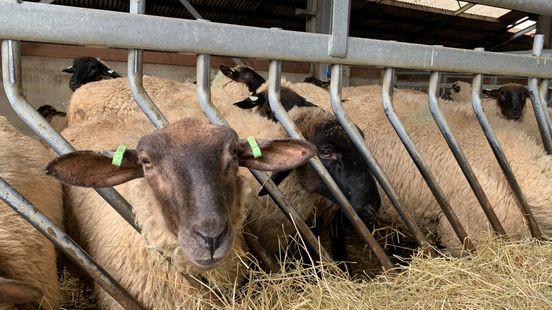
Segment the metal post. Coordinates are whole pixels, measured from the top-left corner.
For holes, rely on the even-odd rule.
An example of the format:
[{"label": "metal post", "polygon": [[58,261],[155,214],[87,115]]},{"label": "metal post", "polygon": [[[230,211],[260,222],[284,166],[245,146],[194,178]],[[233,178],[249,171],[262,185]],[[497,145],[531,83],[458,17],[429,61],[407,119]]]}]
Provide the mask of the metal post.
[{"label": "metal post", "polygon": [[386,68],[384,72],[382,97],[384,110],[389,120],[414,162],[438,203],[454,230],[460,241],[466,249],[470,251],[475,249],[474,245],[468,237],[463,227],[446,198],[437,182],[406,131],[395,112],[391,98],[392,88],[392,81],[394,73],[394,69],[390,68]]},{"label": "metal post", "polygon": [[334,57],[338,57],[343,58],[347,56],[347,45],[349,29],[350,11],[350,0],[333,0],[332,15],[332,22],[331,37],[329,43],[329,54]]},{"label": "metal post", "polygon": [[481,103],[482,74],[476,74],[473,79],[472,90],[472,104],[474,111],[482,129],[495,156],[507,180],[509,185],[512,190],[517,203],[520,208],[523,215],[527,222],[531,234],[534,238],[541,239],[542,235],[532,214],[532,212],[513,173],[506,157],[495,135],[493,130],[484,113]]},{"label": "metal post", "polygon": [[368,148],[357,128],[347,115],[341,101],[342,81],[342,73],[343,65],[337,64],[332,66],[330,93],[331,102],[333,110],[341,126],[347,133],[349,137],[375,177],[389,198],[391,202],[422,249],[427,253],[433,254],[430,246],[411,213],[405,208],[401,204],[398,196],[384,172],[372,153]]},{"label": "metal post", "polygon": [[[167,120],[149,96],[143,86],[142,80],[143,76],[142,69],[143,71],[143,50],[135,49],[129,49],[127,71],[129,87],[136,102],[153,125],[157,128],[162,128],[168,124]],[[146,0],[130,0],[130,14],[145,14]]]},{"label": "metal post", "polygon": [[47,238],[60,250],[84,271],[122,306],[126,309],[145,309],[137,301],[132,298],[130,294],[99,265],[75,242],[64,232],[59,228],[46,216],[36,208],[2,178],[0,176],[0,198],[15,211]]},{"label": "metal post", "polygon": [[[355,211],[351,205],[323,165],[318,157],[309,159],[309,163],[330,191],[355,229],[364,240],[370,247],[386,271],[392,270],[393,265],[380,246]],[[290,137],[304,140],[304,138],[286,112],[280,101],[280,82],[281,62],[277,60],[271,60],[269,67],[269,104],[276,118],[286,131]]]},{"label": "metal post", "polygon": [[[328,254],[324,248],[320,246],[317,238],[312,232],[297,212],[284,197],[282,193],[271,179],[266,173],[252,169],[249,169],[258,182],[266,189],[274,202],[289,220],[295,223],[300,234],[310,247],[319,257],[324,258],[329,261],[333,261],[332,257]],[[201,54],[197,56],[197,94],[201,109],[211,123],[219,125],[230,126],[211,102],[210,85],[210,55]]]},{"label": "metal post", "polygon": [[539,93],[541,100],[541,105],[542,103],[545,118],[548,125],[549,130],[552,136],[552,120],[550,119],[550,115],[548,107],[548,94],[549,80],[547,79],[542,79],[539,84]]},{"label": "metal post", "polygon": [[[8,40],[2,41],[2,60],[3,82],[6,96],[13,109],[27,126],[28,126],[57,153],[61,155],[75,151],[75,150],[43,117],[31,106],[23,95],[21,81],[21,56],[19,42]],[[99,188],[94,190],[104,199],[131,225],[138,231],[140,231],[134,220],[131,205],[116,191],[112,188]]]},{"label": "metal post", "polygon": [[445,118],[440,109],[437,94],[439,90],[439,84],[440,76],[439,72],[431,72],[428,91],[428,97],[429,107],[433,117],[442,134],[472,189],[489,221],[496,233],[505,236],[506,233],[494,211],[488,199],[472,169],[470,164],[449,127]]},{"label": "metal post", "polygon": [[[537,122],[539,130],[542,140],[544,148],[548,154],[552,154],[552,138],[549,125],[548,119],[545,114],[546,113],[547,115],[548,111],[545,104],[542,103],[540,93],[538,87],[538,78],[532,77],[528,77],[528,83],[529,93],[531,100],[534,112]],[[544,39],[543,35],[538,34],[534,36],[533,48],[532,52],[533,56],[541,57],[541,56]]]}]

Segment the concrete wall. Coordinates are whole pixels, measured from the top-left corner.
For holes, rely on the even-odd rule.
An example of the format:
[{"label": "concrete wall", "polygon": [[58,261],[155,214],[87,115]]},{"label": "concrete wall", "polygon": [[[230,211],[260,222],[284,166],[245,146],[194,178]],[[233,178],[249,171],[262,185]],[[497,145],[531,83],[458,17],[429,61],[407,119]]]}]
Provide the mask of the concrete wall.
[{"label": "concrete wall", "polygon": [[[35,56],[22,56],[22,80],[24,94],[28,100],[35,108],[46,104],[54,106],[59,110],[65,111],[65,108],[69,101],[72,93],[68,86],[70,75],[61,71],[72,64],[72,59]],[[195,67],[158,64],[144,64],[144,74],[158,76],[178,81],[194,81],[196,76]],[[27,134],[32,135],[31,131],[20,120],[14,112],[6,99],[3,87],[0,87],[0,115],[5,117],[17,128]],[[122,75],[126,76],[126,62],[106,61],[109,66],[117,71]],[[284,74],[287,78],[293,82],[302,81],[306,75],[302,74]],[[259,71],[263,76],[268,77],[267,72]],[[213,70],[212,77],[217,71]],[[0,74],[0,82],[2,78]]]}]

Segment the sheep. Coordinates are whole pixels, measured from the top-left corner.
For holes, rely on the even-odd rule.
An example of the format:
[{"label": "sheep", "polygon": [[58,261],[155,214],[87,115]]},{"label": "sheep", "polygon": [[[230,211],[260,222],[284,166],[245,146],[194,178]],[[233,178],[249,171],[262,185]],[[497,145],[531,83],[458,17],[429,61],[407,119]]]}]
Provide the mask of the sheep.
[{"label": "sheep", "polygon": [[[350,98],[345,107],[350,117],[366,133],[366,142],[383,168],[404,204],[416,218],[420,226],[425,226],[430,231],[436,233],[441,244],[453,255],[462,255],[462,246],[432,195],[385,115],[379,96],[367,96],[360,98]],[[407,131],[438,181],[469,236],[477,244],[482,240],[491,227],[461,171],[434,122],[427,105],[427,96],[421,94],[397,95],[394,99],[395,108]],[[529,234],[523,218],[508,185],[474,116],[451,109],[443,109],[443,113],[463,150],[505,230],[511,238],[520,238]],[[544,234],[552,234],[551,207],[552,188],[549,181],[552,176],[552,158],[548,156],[522,131],[516,128],[516,123],[496,119],[494,128],[500,142],[537,221]],[[402,223],[387,197],[383,197],[381,207],[376,217],[383,222]]]},{"label": "sheep", "polygon": [[[53,244],[8,206],[0,200],[0,278],[0,299],[9,302],[16,300],[20,302],[31,302],[33,308],[50,309],[58,309],[59,301],[59,293],[56,270],[56,253]],[[0,139],[3,143],[0,153],[0,176],[4,179],[32,203],[35,207],[46,215],[61,228],[63,215],[61,186],[58,182],[44,175],[42,169],[52,157],[48,150],[38,142],[20,133],[5,119],[0,117]]]},{"label": "sheep", "polygon": [[64,72],[72,74],[69,84],[70,89],[74,91],[83,85],[88,83],[105,79],[122,77],[116,71],[110,68],[98,58],[89,56],[85,57],[74,58],[72,65],[62,70]]},{"label": "sheep", "polygon": [[[175,271],[191,274],[201,273],[215,283],[232,283],[239,280],[243,264],[240,259],[247,250],[243,243],[241,232],[247,209],[252,206],[243,199],[247,194],[243,176],[238,173],[238,166],[261,170],[286,170],[300,166],[317,152],[310,143],[294,139],[256,139],[262,153],[261,158],[255,158],[247,141],[238,139],[238,134],[229,127],[211,125],[197,118],[184,118],[152,133],[151,124],[139,118],[92,120],[68,128],[62,134],[79,149],[105,150],[121,143],[128,145],[120,167],[112,165],[113,152],[76,151],[60,157],[48,164],[47,173],[68,184],[89,187],[117,186],[117,190],[132,204],[137,223],[143,228],[141,237],[104,202],[89,189],[71,186],[66,188],[68,228],[83,247],[146,308],[172,309],[185,305],[193,290],[187,280]],[[107,309],[116,308],[116,303],[103,292],[99,294],[101,307]],[[146,248],[158,249],[169,255],[173,264],[169,266]],[[87,136],[92,131],[95,136]]]},{"label": "sheep", "polygon": [[52,126],[55,129],[59,132],[64,129],[67,125],[67,116],[66,112],[59,111],[51,105],[43,105],[36,109]]},{"label": "sheep", "polygon": [[306,83],[312,84],[321,88],[326,89],[330,86],[331,81],[329,80],[325,82],[322,81],[318,79],[313,76],[308,76],[310,77],[306,77],[303,82]]},{"label": "sheep", "polygon": [[245,84],[250,92],[254,94],[259,87],[267,81],[252,68],[247,66],[237,66],[233,68],[228,67],[220,64],[219,68],[222,73],[227,77],[233,80],[233,81]]}]

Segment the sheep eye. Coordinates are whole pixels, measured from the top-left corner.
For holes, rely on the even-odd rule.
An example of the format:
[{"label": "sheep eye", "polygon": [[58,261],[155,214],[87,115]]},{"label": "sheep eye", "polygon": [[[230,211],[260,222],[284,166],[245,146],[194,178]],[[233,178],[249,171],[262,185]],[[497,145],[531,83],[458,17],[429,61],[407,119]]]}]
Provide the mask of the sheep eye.
[{"label": "sheep eye", "polygon": [[319,156],[324,159],[332,159],[334,154],[334,151],[330,148],[324,148],[319,150]]},{"label": "sheep eye", "polygon": [[151,165],[151,161],[148,159],[145,158],[141,160],[141,163],[147,167],[150,167]]}]

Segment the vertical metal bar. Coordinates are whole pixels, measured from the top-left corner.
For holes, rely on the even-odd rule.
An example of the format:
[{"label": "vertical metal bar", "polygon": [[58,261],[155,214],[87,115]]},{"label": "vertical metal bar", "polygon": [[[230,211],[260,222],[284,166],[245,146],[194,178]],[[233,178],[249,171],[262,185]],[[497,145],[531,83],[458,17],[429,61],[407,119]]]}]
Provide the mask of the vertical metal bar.
[{"label": "vertical metal bar", "polygon": [[534,238],[541,239],[542,235],[532,214],[532,212],[512,171],[507,159],[493,130],[484,113],[481,103],[482,75],[480,74],[476,74],[473,79],[472,90],[472,106],[481,127],[495,156],[514,194],[517,203],[520,208],[523,215],[527,222],[531,234]]},{"label": "vertical metal bar", "polygon": [[342,81],[342,75],[343,65],[339,64],[332,65],[330,93],[331,102],[333,110],[340,124],[344,129],[373,174],[389,198],[391,202],[405,223],[411,233],[425,252],[432,252],[431,248],[424,235],[410,212],[405,208],[401,204],[398,196],[384,172],[372,153],[367,146],[357,128],[347,115],[341,101]]},{"label": "vertical metal bar", "polygon": [[[5,40],[2,43],[2,60],[3,82],[6,96],[13,109],[18,115],[24,123],[28,126],[50,146],[59,156],[76,150],[31,106],[23,95],[21,81],[21,62],[19,41]],[[99,188],[95,191],[104,199],[131,225],[138,231],[140,231],[134,220],[132,212],[132,206],[116,191],[112,188]]]},{"label": "vertical metal bar", "polygon": [[145,309],[137,301],[133,299],[129,293],[99,265],[75,242],[64,232],[59,228],[46,216],[36,208],[0,176],[0,198],[9,206],[47,238],[60,250],[84,271],[122,306],[126,309]]},{"label": "vertical metal bar", "polygon": [[547,95],[548,95],[549,80],[547,79],[541,79],[540,83],[539,84],[539,92],[541,100],[541,102],[548,127],[551,134],[552,136],[552,121],[550,117],[548,106],[548,99]]},{"label": "vertical metal bar", "polygon": [[350,14],[350,0],[333,0],[332,15],[332,29],[331,36],[329,42],[329,55],[334,57],[345,58],[347,55],[347,46],[349,26]]},{"label": "vertical metal bar", "polygon": [[[538,78],[528,77],[528,83],[529,93],[531,100],[534,112],[537,122],[539,129],[540,134],[542,139],[544,148],[548,154],[552,154],[552,138],[549,126],[548,118],[546,117],[545,112],[548,113],[548,110],[545,111],[544,105],[541,101],[540,93],[538,87]],[[543,45],[544,39],[544,35],[538,34],[534,36],[533,48],[532,51],[533,56],[541,57]]]},{"label": "vertical metal bar", "polygon": [[[267,190],[274,203],[278,206],[285,216],[295,224],[301,235],[313,251],[320,257],[322,257],[329,261],[334,261],[324,248],[320,246],[317,238],[312,232],[294,208],[287,201],[280,190],[266,173],[252,169],[249,169],[258,182]],[[230,126],[211,102],[210,85],[210,56],[205,54],[197,55],[197,93],[201,108],[208,119],[212,124]]]},{"label": "vertical metal bar", "polygon": [[[139,107],[140,107],[150,121],[157,128],[162,128],[169,123],[162,113],[150,98],[143,86],[143,82],[142,80],[143,76],[142,72],[143,68],[142,58],[143,60],[143,50],[135,49],[129,49],[127,71],[129,87],[134,98]],[[145,14],[146,0],[130,0],[130,14]]]},{"label": "vertical metal bar", "polygon": [[392,89],[392,81],[394,73],[394,69],[390,68],[386,68],[384,72],[382,97],[384,110],[391,124],[397,133],[424,179],[451,225],[459,239],[466,249],[471,251],[475,249],[474,245],[468,237],[464,229],[435,179],[404,127],[395,113],[391,97]]},{"label": "vertical metal bar", "polygon": [[440,109],[437,95],[439,88],[439,84],[440,76],[439,72],[431,72],[428,91],[428,97],[429,107],[433,117],[442,134],[458,163],[468,182],[493,228],[498,234],[505,236],[506,233],[494,211],[488,199],[472,169],[466,157],[451,131],[445,118]]},{"label": "vertical metal bar", "polygon": [[[392,270],[393,265],[381,247],[377,242],[366,226],[357,214],[347,199],[337,185],[318,157],[314,157],[309,160],[310,164],[330,191],[355,229],[370,247],[386,271]],[[304,139],[304,138],[286,112],[280,101],[280,82],[281,62],[277,60],[271,60],[269,67],[269,101],[271,109],[279,122],[291,138]]]}]

